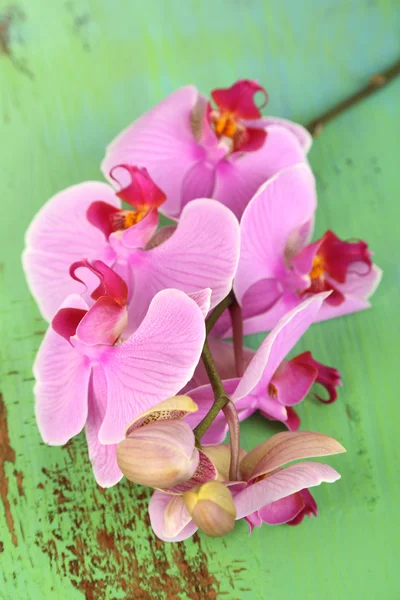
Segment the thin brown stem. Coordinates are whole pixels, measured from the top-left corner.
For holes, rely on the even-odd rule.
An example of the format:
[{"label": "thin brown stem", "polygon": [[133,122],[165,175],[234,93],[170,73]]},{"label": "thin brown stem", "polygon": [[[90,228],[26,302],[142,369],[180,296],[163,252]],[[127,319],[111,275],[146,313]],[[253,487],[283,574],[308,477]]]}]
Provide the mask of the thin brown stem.
[{"label": "thin brown stem", "polygon": [[230,447],[231,451],[230,462],[229,479],[236,482],[239,478],[239,463],[240,441],[240,425],[237,411],[233,402],[230,399],[223,409],[224,414],[229,426],[230,438]]},{"label": "thin brown stem", "polygon": [[313,137],[317,137],[321,132],[325,124],[331,121],[348,109],[355,105],[362,100],[368,97],[387,85],[395,78],[400,75],[400,59],[389,68],[370,77],[368,84],[357,92],[350,96],[307,124],[305,127],[310,132]]}]

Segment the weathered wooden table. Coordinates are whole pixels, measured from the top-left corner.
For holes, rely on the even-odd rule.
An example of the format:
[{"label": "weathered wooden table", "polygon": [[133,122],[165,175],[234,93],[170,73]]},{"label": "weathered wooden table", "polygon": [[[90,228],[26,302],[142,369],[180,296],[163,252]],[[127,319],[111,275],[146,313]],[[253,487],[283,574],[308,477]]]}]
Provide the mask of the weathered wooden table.
[{"label": "weathered wooden table", "polygon": [[[370,311],[313,326],[299,346],[341,370],[344,384],[337,404],[325,407],[308,399],[300,408],[304,428],[317,429],[340,439],[349,452],[330,461],[342,474],[341,482],[316,489],[320,518],[305,520],[300,527],[263,527],[248,538],[246,525],[241,522],[227,539],[210,540],[201,535],[176,546],[156,541],[148,526],[146,492],[124,482],[107,492],[97,487],[91,474],[83,435],[63,448],[47,448],[41,441],[34,421],[31,365],[45,328],[24,281],[20,263],[24,229],[44,201],[61,188],[83,180],[100,178],[99,165],[105,146],[120,129],[172,90],[190,82],[204,91],[230,84],[239,77],[258,78],[270,91],[269,113],[293,118],[305,123],[365,84],[369,76],[392,63],[400,53],[400,14],[398,0],[302,0],[215,0],[22,0],[12,5],[0,0],[0,281],[1,285],[0,528],[0,600],[202,599],[279,600],[362,599],[399,600],[398,562],[399,540],[399,324],[399,160],[400,78],[327,125],[315,142],[309,158],[318,178],[319,201],[317,235],[332,226],[342,236],[367,238],[385,274]],[[245,445],[250,446],[275,429],[256,417],[245,428]]]}]

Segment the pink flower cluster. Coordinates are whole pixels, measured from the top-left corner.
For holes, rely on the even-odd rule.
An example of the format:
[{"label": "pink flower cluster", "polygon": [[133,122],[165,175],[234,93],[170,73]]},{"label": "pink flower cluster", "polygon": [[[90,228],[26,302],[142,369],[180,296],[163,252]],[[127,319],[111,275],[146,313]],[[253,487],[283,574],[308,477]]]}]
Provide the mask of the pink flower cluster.
[{"label": "pink flower cluster", "polygon": [[[256,81],[240,80],[228,89],[213,90],[210,101],[192,85],[178,90],[128,127],[109,147],[101,168],[109,183],[84,182],[58,193],[43,206],[27,230],[23,263],[28,284],[44,318],[51,322],[34,363],[37,424],[44,442],[60,446],[85,429],[89,455],[97,482],[104,487],[114,486],[123,476],[156,489],[150,504],[150,521],[157,536],[166,541],[184,540],[199,528],[208,535],[222,535],[232,529],[236,519],[245,518],[250,527],[281,523],[298,524],[305,515],[317,514],[316,503],[307,488],[339,479],[337,471],[320,462],[287,463],[345,451],[338,442],[320,433],[298,431],[300,420],[294,409],[317,382],[326,388],[325,404],[336,401],[340,372],[317,361],[309,351],[288,360],[288,354],[312,323],[367,308],[381,275],[364,240],[343,241],[329,229],[321,238],[311,241],[317,205],[315,180],[306,158],[312,140],[306,129],[290,121],[262,115],[255,99],[261,94],[265,106],[269,95]],[[239,447],[240,422],[257,411],[270,420],[281,421],[289,431],[278,433],[247,453]],[[270,332],[256,352],[243,348],[243,334]],[[159,213],[170,218],[170,223],[159,228]],[[230,446],[223,443],[229,429]]]}]

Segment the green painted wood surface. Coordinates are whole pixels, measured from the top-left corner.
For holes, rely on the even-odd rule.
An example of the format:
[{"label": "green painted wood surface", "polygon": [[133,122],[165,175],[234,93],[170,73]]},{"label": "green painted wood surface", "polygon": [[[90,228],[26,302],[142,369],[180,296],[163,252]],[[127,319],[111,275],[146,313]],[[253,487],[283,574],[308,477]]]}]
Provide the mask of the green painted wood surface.
[{"label": "green painted wood surface", "polygon": [[[176,87],[191,82],[204,91],[242,77],[258,78],[270,91],[269,112],[305,122],[360,87],[370,75],[394,61],[400,53],[400,12],[397,0],[312,0],[294,1],[212,0],[20,0],[17,7],[0,0],[0,302],[1,352],[0,461],[0,600],[113,599],[196,599],[285,600],[296,596],[299,600],[400,598],[398,575],[399,531],[399,408],[398,391],[399,318],[398,295],[400,277],[398,257],[400,79],[325,127],[309,155],[318,179],[319,201],[317,235],[332,226],[342,237],[367,237],[385,274],[370,311],[312,327],[299,345],[299,350],[311,349],[317,358],[341,369],[344,384],[336,405],[324,407],[308,399],[300,409],[304,427],[336,436],[349,452],[330,461],[343,474],[340,483],[316,489],[321,517],[307,520],[299,527],[263,527],[248,538],[246,525],[241,522],[227,539],[209,540],[201,535],[175,546],[158,543],[148,529],[146,492],[125,483],[105,492],[97,487],[92,478],[82,435],[63,448],[48,448],[41,442],[34,420],[31,365],[45,327],[26,287],[20,266],[24,229],[43,202],[61,188],[86,179],[100,178],[98,167],[105,146],[121,128]],[[277,429],[254,417],[244,427],[244,444],[250,447]],[[255,347],[261,336],[250,340]]]}]

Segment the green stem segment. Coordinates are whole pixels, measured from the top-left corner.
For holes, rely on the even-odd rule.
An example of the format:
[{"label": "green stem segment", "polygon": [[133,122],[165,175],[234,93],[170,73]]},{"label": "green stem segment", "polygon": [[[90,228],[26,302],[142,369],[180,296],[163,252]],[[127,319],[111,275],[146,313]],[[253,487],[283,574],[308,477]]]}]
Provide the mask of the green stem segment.
[{"label": "green stem segment", "polygon": [[217,321],[226,309],[230,307],[235,300],[234,295],[232,290],[215,308],[211,314],[206,321],[206,334],[208,335],[211,331]]},{"label": "green stem segment", "polygon": [[210,410],[194,430],[194,433],[199,446],[202,437],[214,420],[218,414],[226,405],[230,400],[226,393],[214,362],[207,340],[206,340],[203,347],[202,358],[214,395],[214,402]]}]

